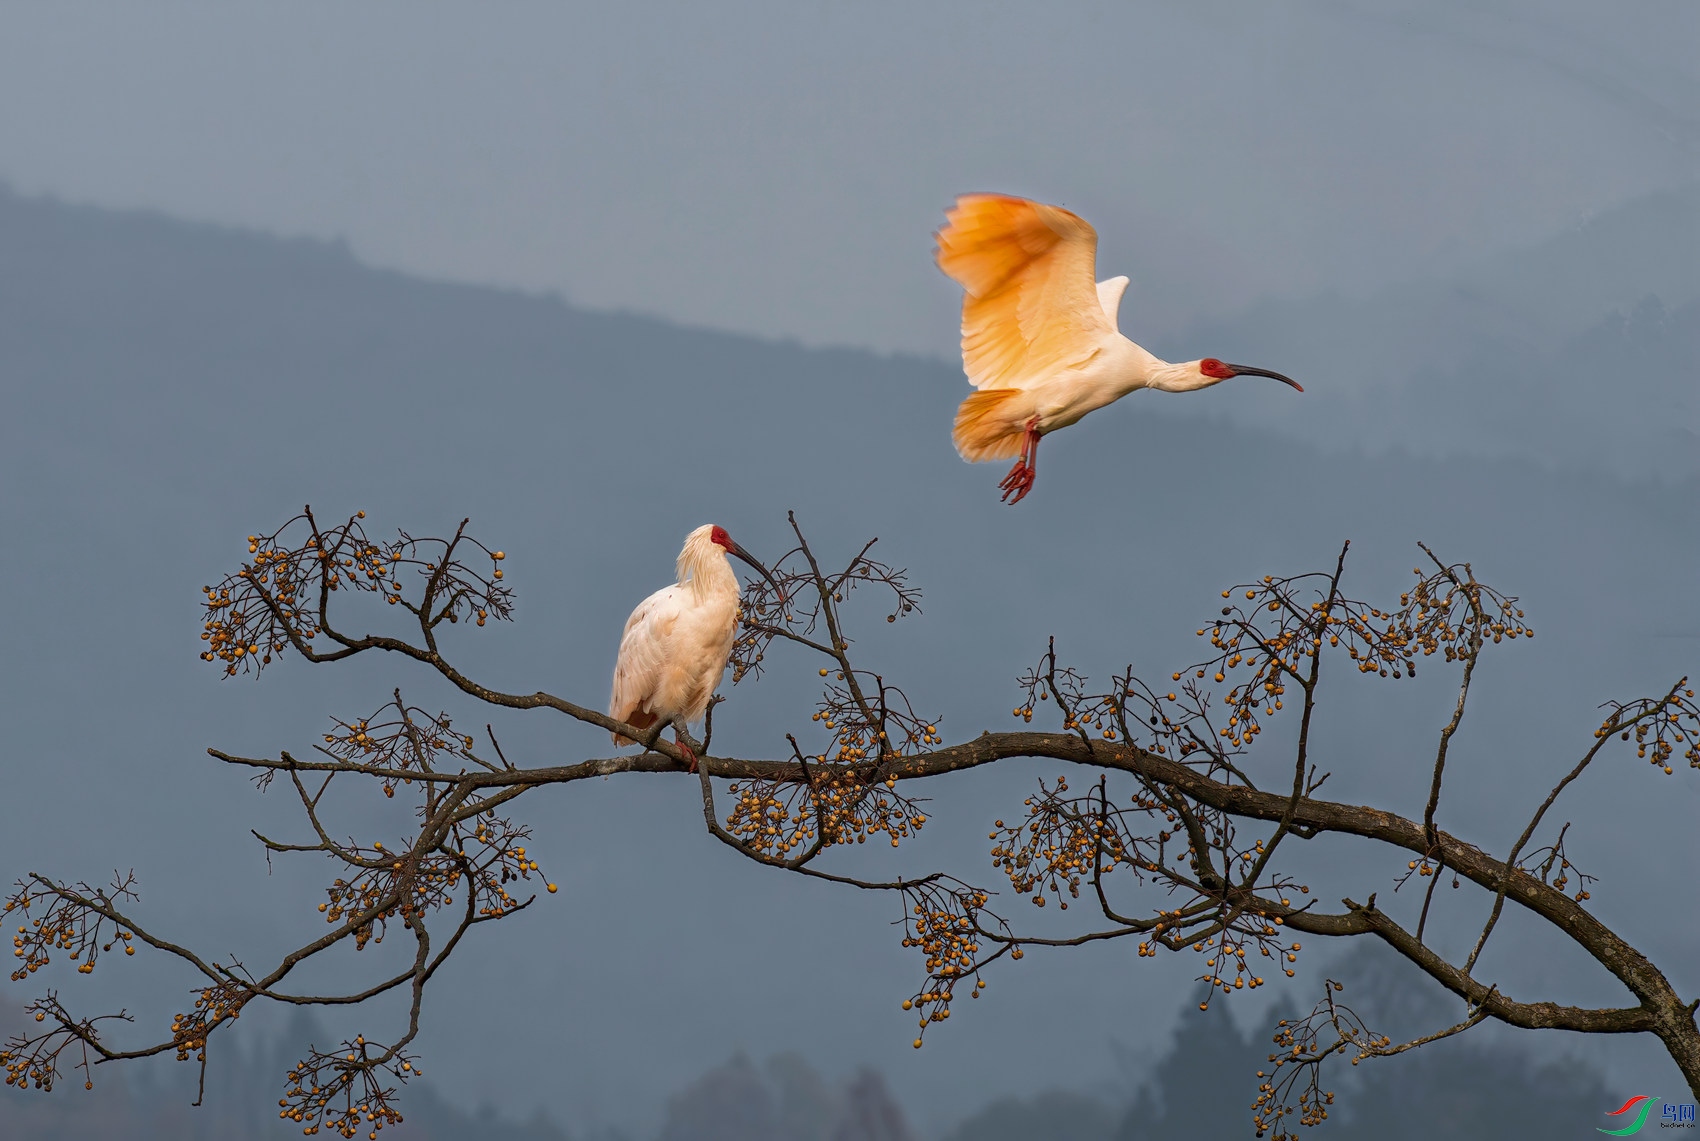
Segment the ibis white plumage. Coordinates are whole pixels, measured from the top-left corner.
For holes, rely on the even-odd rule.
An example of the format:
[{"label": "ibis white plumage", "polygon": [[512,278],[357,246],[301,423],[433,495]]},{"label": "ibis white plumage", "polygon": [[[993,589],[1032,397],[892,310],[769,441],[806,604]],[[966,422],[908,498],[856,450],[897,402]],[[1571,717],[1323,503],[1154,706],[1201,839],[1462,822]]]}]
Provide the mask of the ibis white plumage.
[{"label": "ibis white plumage", "polygon": [[1019,502],[1034,485],[1038,439],[1140,388],[1182,393],[1207,387],[1234,376],[1253,375],[1276,379],[1302,392],[1301,385],[1282,374],[1207,358],[1178,363],[1162,361],[1120,333],[1117,312],[1129,279],[1123,276],[1095,282],[1096,232],[1087,222],[1065,209],[1011,196],[974,193],[958,197],[937,237],[937,266],[965,289],[960,336],[964,369],[975,389],[959,407],[952,435],[959,454],[969,462],[1017,458],[1001,485],[1005,502]]},{"label": "ibis white plumage", "polygon": [[[689,534],[676,562],[677,582],[653,593],[635,608],[625,626],[612,682],[609,715],[642,731],[671,725],[694,773],[698,762],[686,739],[689,724],[702,718],[728,662],[736,634],[740,585],[726,555],[737,555],[773,583],[772,575],[717,525],[703,525]],[[641,743],[614,732],[616,744]]]}]

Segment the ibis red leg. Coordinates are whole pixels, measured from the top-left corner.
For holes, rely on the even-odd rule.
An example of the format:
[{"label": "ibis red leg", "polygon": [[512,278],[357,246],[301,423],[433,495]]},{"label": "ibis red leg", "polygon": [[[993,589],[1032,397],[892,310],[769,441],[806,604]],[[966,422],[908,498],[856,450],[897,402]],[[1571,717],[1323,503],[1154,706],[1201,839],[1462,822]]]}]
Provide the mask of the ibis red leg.
[{"label": "ibis red leg", "polygon": [[675,734],[676,745],[687,759],[687,772],[695,774],[698,770],[698,758],[690,746],[686,742],[684,734],[676,729]]},{"label": "ibis red leg", "polygon": [[1002,501],[1012,504],[1017,503],[1029,493],[1036,479],[1036,462],[1037,448],[1041,434],[1035,417],[1026,425],[1021,456],[999,485],[1003,492]]}]

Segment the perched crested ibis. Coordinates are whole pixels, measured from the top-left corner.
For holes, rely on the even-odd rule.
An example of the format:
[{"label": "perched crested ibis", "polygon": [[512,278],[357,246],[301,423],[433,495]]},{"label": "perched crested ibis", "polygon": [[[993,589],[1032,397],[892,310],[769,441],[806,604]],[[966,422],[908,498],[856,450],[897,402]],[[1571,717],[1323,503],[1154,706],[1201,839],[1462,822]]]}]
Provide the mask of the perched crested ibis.
[{"label": "perched crested ibis", "polygon": [[963,400],[955,419],[953,438],[959,454],[969,462],[1017,458],[1001,485],[1005,502],[1018,503],[1034,485],[1038,439],[1142,387],[1178,393],[1202,389],[1234,376],[1267,376],[1302,392],[1300,384],[1279,373],[1208,358],[1177,363],[1163,361],[1119,333],[1117,312],[1129,279],[1123,275],[1095,283],[1096,232],[1087,222],[1065,209],[1011,196],[974,194],[959,196],[936,235],[938,267],[965,289],[960,333],[964,370],[976,391]]},{"label": "perched crested ibis", "polygon": [[[689,724],[701,719],[727,665],[736,634],[740,585],[726,555],[735,555],[750,565],[779,590],[770,572],[717,525],[703,525],[690,533],[676,561],[677,582],[652,593],[633,610],[625,626],[612,681],[609,715],[641,731],[670,725],[689,761],[689,771],[696,772],[697,758],[685,740]],[[641,743],[614,732],[613,740],[619,745]]]}]

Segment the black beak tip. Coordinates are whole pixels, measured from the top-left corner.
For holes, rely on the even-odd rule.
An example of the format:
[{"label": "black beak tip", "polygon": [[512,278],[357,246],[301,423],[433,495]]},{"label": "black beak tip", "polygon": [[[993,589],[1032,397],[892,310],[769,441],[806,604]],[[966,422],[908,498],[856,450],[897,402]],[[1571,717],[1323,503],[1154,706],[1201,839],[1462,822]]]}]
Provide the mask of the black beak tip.
[{"label": "black beak tip", "polygon": [[1270,370],[1250,366],[1230,365],[1225,366],[1236,376],[1260,376],[1277,380],[1289,386],[1298,392],[1303,393],[1304,389],[1299,383],[1284,375]]}]

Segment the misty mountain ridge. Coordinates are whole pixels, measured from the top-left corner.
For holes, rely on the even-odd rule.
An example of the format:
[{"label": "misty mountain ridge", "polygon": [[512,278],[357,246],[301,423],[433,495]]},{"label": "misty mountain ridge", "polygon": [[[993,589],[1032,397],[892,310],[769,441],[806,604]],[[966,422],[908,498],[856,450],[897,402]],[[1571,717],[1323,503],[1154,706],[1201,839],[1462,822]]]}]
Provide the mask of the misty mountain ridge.
[{"label": "misty mountain ridge", "polygon": [[[1244,380],[1172,401],[1163,394],[1137,394],[1139,413],[1226,420],[1262,431],[1275,430],[1333,451],[1397,452],[1429,456],[1512,456],[1548,466],[1604,471],[1628,478],[1689,479],[1700,470],[1700,185],[1648,196],[1606,211],[1538,245],[1493,258],[1456,277],[1417,281],[1366,296],[1323,295],[1298,301],[1271,301],[1147,344],[1173,360],[1204,354],[1276,368],[1302,379],[1303,398]],[[183,274],[236,270],[264,248],[309,277],[355,273],[414,281],[398,273],[362,267],[345,243],[269,237],[142,213],[112,212],[19,195],[0,184],[0,249],[27,261],[38,275],[82,279],[98,273],[102,247],[154,262],[161,291],[187,283]],[[547,297],[472,289],[513,303],[558,306],[576,322],[652,324],[722,341],[791,345],[700,329],[686,329],[645,314],[588,312]],[[1121,316],[1134,339],[1140,339],[1137,273]]]},{"label": "misty mountain ridge", "polygon": [[[214,682],[198,660],[196,589],[240,560],[244,536],[300,509],[368,510],[372,526],[430,532],[471,514],[476,534],[506,546],[521,621],[451,636],[457,661],[484,680],[599,701],[630,605],[670,576],[680,536],[706,519],[723,522],[758,555],[784,550],[791,506],[824,550],[875,536],[925,591],[924,620],[857,629],[858,651],[891,666],[956,739],[1008,724],[1012,680],[1054,633],[1066,657],[1090,672],[1184,663],[1219,588],[1250,575],[1316,569],[1352,539],[1351,589],[1382,599],[1405,583],[1419,537],[1526,599],[1541,640],[1496,659],[1449,767],[1445,827],[1498,845],[1508,797],[1522,798],[1593,724],[1595,702],[1667,684],[1695,664],[1696,484],[1648,479],[1641,459],[1680,462],[1683,390],[1624,388],[1625,434],[1596,409],[1597,456],[1565,442],[1599,390],[1588,375],[1521,370],[1539,321],[1452,328],[1436,385],[1371,393],[1381,444],[1350,427],[1347,378],[1326,353],[1334,304],[1368,360],[1408,361],[1446,299],[1331,301],[1260,332],[1251,316],[1186,350],[1291,371],[1308,392],[1234,381],[1196,396],[1136,395],[1058,437],[1034,495],[1014,511],[996,501],[996,466],[963,466],[948,445],[949,416],[966,389],[955,363],[775,343],[365,268],[341,248],[0,194],[0,583],[16,600],[0,665],[8,777],[0,865],[95,878],[135,866],[149,919],[187,942],[254,962],[320,921],[323,863],[265,862],[246,829],[299,829],[287,803],[206,761],[207,745],[267,754],[317,739],[327,714],[366,715],[398,684],[425,706],[461,700],[401,662],[282,663],[259,685]],[[1009,1122],[1066,1112],[1047,1090],[1091,1088],[1074,1119],[1119,1128],[1133,1091],[1104,1085],[1112,1039],[1156,1051],[1196,1030],[1187,963],[1147,971],[1117,946],[1030,957],[918,1054],[899,1004],[919,966],[895,945],[888,907],[752,868],[703,838],[695,785],[660,776],[539,791],[525,810],[564,892],[462,948],[434,982],[418,1047],[444,1106],[495,1104],[513,1122],[541,1103],[575,1140],[601,1121],[656,1138],[706,1068],[726,1063],[780,1115],[787,1097],[764,1058],[798,1053],[817,1074],[880,1073],[917,1136],[940,1137],[1007,1092]],[[1596,907],[1675,977],[1700,959],[1691,928],[1666,918],[1698,857],[1693,781],[1614,764],[1580,782],[1570,840],[1603,879]],[[1589,226],[1506,273],[1504,289],[1549,289],[1574,312],[1577,359],[1665,361],[1637,379],[1690,375],[1695,299],[1678,270],[1652,272],[1656,306],[1623,266],[1588,275],[1567,262],[1628,247]],[[1314,740],[1338,799],[1419,812],[1428,783],[1408,751],[1443,721],[1450,675],[1438,667],[1399,691],[1343,678]],[[900,854],[831,853],[845,867],[985,867],[985,821],[1027,794],[1035,768],[1010,765],[939,784],[927,834]],[[814,673],[774,654],[770,676],[732,691],[716,719],[716,746],[765,756],[813,703]],[[1508,987],[1606,1003],[1616,991],[1509,919],[1484,961]],[[185,980],[152,955],[86,980],[50,978],[77,1007],[131,1006],[138,1036],[167,1022]],[[456,705],[470,725],[493,719],[518,764],[607,753],[605,733]],[[1669,1080],[1669,1059],[1621,1038],[1575,1045],[1615,1080]],[[1682,249],[1684,210],[1657,200],[1611,224]],[[1269,1021],[1255,1001],[1209,1046],[1244,1053]],[[1381,862],[1351,858],[1329,869],[1347,891],[1386,889]],[[383,1013],[325,1011],[332,1034],[376,1034]],[[1285,1000],[1308,1008],[1319,965],[1308,962]],[[1246,1075],[1216,1098],[1238,1116],[1255,1088]],[[1569,1041],[1529,1036],[1535,1067]],[[1436,915],[1437,944],[1474,916]],[[1179,1123],[1178,1101],[1153,1095],[1148,1109]],[[275,1073],[246,1096],[275,1106]],[[404,810],[357,825],[406,828]],[[774,1016],[798,995],[813,1018]]]},{"label": "misty mountain ridge", "polygon": [[[1207,346],[1209,355],[1279,369],[1302,380],[1307,392],[1296,402],[1282,392],[1252,391],[1256,381],[1216,387],[1183,411],[1209,413],[1250,428],[1273,429],[1334,451],[1400,452],[1428,456],[1514,456],[1548,466],[1602,471],[1629,478],[1691,479],[1700,470],[1700,186],[1645,197],[1603,213],[1539,245],[1497,257],[1453,278],[1413,282],[1364,297],[1326,295],[1299,301],[1270,302],[1187,331],[1176,345]],[[1163,402],[1163,414],[1183,414],[1178,404]]]}]

